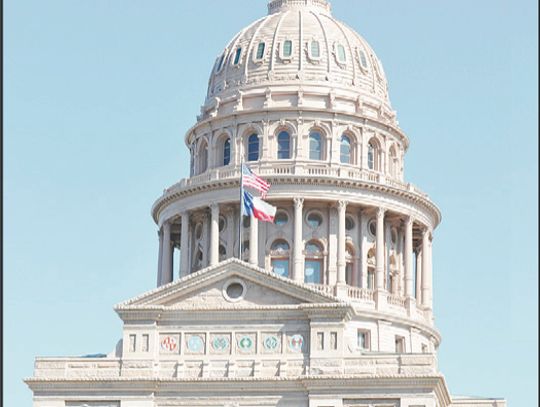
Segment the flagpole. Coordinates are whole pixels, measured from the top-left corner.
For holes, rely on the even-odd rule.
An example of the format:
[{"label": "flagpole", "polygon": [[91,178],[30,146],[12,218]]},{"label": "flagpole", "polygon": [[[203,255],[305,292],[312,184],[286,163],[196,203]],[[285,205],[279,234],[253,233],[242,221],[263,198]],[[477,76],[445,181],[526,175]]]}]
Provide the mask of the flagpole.
[{"label": "flagpole", "polygon": [[238,244],[239,250],[238,259],[242,261],[242,246],[243,242],[242,238],[243,222],[243,208],[244,204],[243,181],[243,161],[241,161],[240,166],[240,170],[241,174],[240,179],[240,203],[239,226],[239,246]]}]

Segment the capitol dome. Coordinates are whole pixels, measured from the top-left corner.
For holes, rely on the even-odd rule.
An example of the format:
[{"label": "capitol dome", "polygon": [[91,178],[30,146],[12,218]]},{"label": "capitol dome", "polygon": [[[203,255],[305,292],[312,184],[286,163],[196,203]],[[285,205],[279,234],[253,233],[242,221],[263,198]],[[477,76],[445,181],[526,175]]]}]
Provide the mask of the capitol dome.
[{"label": "capitol dome", "polygon": [[[296,282],[354,302],[359,306],[405,318],[421,326],[422,336],[413,346],[436,348],[440,340],[432,321],[431,254],[432,234],[442,215],[426,194],[405,180],[405,155],[410,141],[399,126],[389,103],[386,80],[381,64],[365,40],[353,30],[332,17],[329,3],[325,0],[272,0],[268,5],[268,14],[239,32],[216,59],[210,77],[207,97],[195,124],[186,132],[185,142],[190,152],[190,175],[165,190],[153,205],[152,215],[159,228],[160,242],[157,285],[161,286],[185,277],[234,258]],[[264,199],[278,210],[273,223],[259,222],[254,218],[240,215],[240,185],[243,164],[272,185]]]},{"label": "capitol dome", "polygon": [[329,92],[335,97],[342,98],[343,105],[335,110],[351,110],[355,104],[367,104],[386,111],[394,118],[388,97],[387,82],[381,63],[370,46],[358,33],[332,16],[330,4],[325,0],[273,0],[268,5],[268,15],[254,22],[236,34],[216,59],[210,76],[206,100],[200,119],[215,105],[229,98],[259,94],[272,93],[278,81],[279,87],[278,92],[293,88],[313,96],[304,100],[306,107],[321,106]]}]

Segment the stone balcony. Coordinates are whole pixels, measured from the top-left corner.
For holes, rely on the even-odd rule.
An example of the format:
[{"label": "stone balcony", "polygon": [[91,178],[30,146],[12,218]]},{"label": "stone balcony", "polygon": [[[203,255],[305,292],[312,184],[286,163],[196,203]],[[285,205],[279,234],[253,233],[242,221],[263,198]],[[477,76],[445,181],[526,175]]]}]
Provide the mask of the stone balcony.
[{"label": "stone balcony", "polygon": [[414,299],[409,300],[403,296],[393,295],[385,291],[379,292],[365,288],[350,286],[335,286],[319,284],[307,284],[311,287],[319,291],[350,301],[357,310],[368,310],[384,312],[390,314],[415,320],[432,325],[433,322],[430,310],[426,309],[419,304],[416,304]]},{"label": "stone balcony", "polygon": [[[386,176],[382,173],[363,169],[348,165],[338,164],[317,163],[312,161],[302,161],[286,162],[279,160],[274,161],[266,161],[263,163],[249,164],[250,168],[254,170],[257,174],[263,177],[277,178],[285,176],[297,176],[319,178],[327,178],[347,180],[362,181],[384,185],[419,195],[424,198],[429,199],[428,195],[412,184],[403,182]],[[239,179],[240,175],[240,166],[226,166],[217,168],[211,169],[201,174],[188,178],[183,179],[165,190],[163,194],[169,194],[185,188],[204,184],[213,181],[235,179]]]},{"label": "stone balcony", "polygon": [[[368,170],[349,165],[308,161],[290,161],[276,160],[258,162],[249,165],[257,174],[273,183],[277,184],[299,179],[316,181],[321,183],[329,183],[333,181],[344,181],[352,183],[364,184],[368,187],[374,187],[385,188],[401,195],[408,195],[415,200],[421,200],[431,207],[440,219],[440,212],[431,202],[428,195],[412,184],[403,182],[401,180],[389,177],[382,173]],[[184,179],[164,190],[163,194],[153,205],[152,212],[155,216],[160,207],[171,199],[191,189],[202,188],[217,183],[223,184],[228,182],[232,184],[240,178],[241,173],[240,166],[227,166],[210,169],[203,173]]]}]

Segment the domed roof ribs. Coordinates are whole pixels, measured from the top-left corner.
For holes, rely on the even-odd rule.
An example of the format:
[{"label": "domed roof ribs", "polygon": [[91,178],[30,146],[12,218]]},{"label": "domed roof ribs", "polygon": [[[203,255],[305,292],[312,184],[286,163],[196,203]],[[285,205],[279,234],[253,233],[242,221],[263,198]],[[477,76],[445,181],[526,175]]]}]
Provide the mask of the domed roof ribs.
[{"label": "domed roof ribs", "polygon": [[351,63],[353,71],[353,85],[356,85],[357,81],[357,77],[355,60],[354,51],[349,40],[349,37],[345,32],[344,28],[341,23],[336,20],[333,20],[338,27],[339,29],[342,33],[347,43],[347,47],[351,53]]},{"label": "domed roof ribs", "polygon": [[[348,29],[351,33],[351,34],[355,36],[362,45],[364,47],[364,51],[368,53],[370,55],[372,54],[372,50],[371,48],[361,36],[354,30],[346,24],[342,22],[340,22],[341,25]],[[376,90],[376,85],[375,85],[377,80],[375,72],[374,73],[375,68],[373,67],[370,71],[370,72],[372,79],[371,84],[372,82],[372,89],[374,93]],[[388,103],[390,103],[389,100]]]},{"label": "domed roof ribs", "polygon": [[226,65],[224,69],[224,77],[227,77],[227,75],[230,65],[230,59],[232,55],[234,55],[238,43],[240,39],[246,32],[258,23],[266,18],[267,17],[264,17],[257,20],[251,24],[246,27],[241,31],[238,34],[230,43],[228,47],[228,54],[226,60]]},{"label": "domed roof ribs", "polygon": [[327,56],[327,74],[329,77],[331,70],[331,52],[327,34],[323,23],[320,17],[320,14],[312,11],[313,16],[316,18],[320,25],[324,38],[326,46]]},{"label": "domed roof ribs", "polygon": [[277,57],[276,52],[277,43],[277,39],[281,25],[284,19],[289,13],[289,12],[281,13],[281,14],[275,30],[272,42],[272,46],[271,55],[268,67],[268,72],[270,72],[273,70],[274,62],[274,58],[276,58]]},{"label": "domed roof ribs", "polygon": [[258,37],[260,31],[271,19],[270,17],[266,17],[258,21],[261,21],[259,25],[257,27],[252,37],[247,49],[246,60],[246,62],[244,68],[244,74],[246,81],[247,81],[249,74],[249,61],[250,55],[252,55],[253,50],[253,46],[255,43]]}]

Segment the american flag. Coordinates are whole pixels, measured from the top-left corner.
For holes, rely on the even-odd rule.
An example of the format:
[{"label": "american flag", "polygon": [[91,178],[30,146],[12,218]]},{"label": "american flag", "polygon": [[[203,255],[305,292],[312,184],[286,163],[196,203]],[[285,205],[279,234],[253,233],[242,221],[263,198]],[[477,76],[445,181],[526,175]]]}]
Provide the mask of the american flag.
[{"label": "american flag", "polygon": [[264,197],[270,188],[270,184],[266,181],[252,172],[245,164],[242,164],[242,180],[243,178],[242,185],[245,187],[250,187],[255,189],[261,192]]}]

